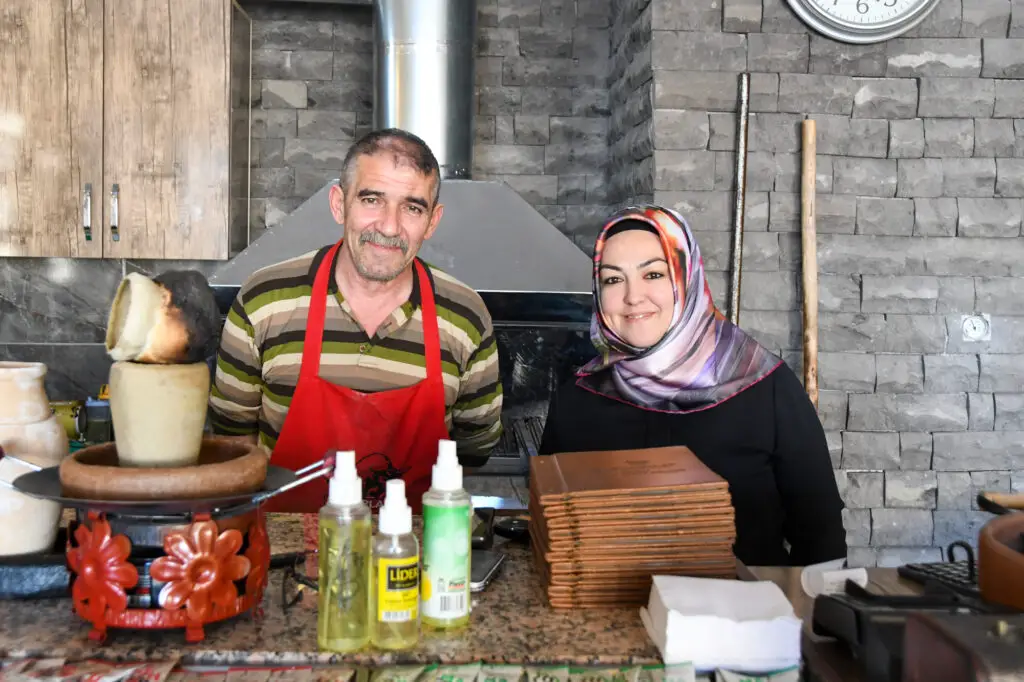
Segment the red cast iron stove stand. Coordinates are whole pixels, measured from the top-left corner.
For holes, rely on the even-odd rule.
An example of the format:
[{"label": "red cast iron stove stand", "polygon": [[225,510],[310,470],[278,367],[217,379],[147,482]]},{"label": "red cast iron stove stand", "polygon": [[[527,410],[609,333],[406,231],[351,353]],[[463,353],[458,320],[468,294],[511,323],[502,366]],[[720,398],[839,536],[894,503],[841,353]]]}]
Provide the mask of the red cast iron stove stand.
[{"label": "red cast iron stove stand", "polygon": [[[192,643],[204,640],[204,625],[230,618],[248,611],[261,603],[268,578],[270,551],[264,512],[258,510],[246,514],[250,519],[234,519],[243,521],[244,533],[236,528],[221,529],[206,513],[195,514],[184,528],[168,532],[163,541],[163,554],[154,560],[133,556],[133,545],[126,535],[114,534],[105,513],[90,510],[69,537],[66,553],[71,582],[74,612],[93,625],[88,638],[98,642],[106,641],[108,628],[163,629],[184,628],[186,641]],[[163,584],[149,608],[129,608],[129,595],[145,595],[148,588],[140,588],[140,583]],[[150,581],[140,581],[139,566],[148,567]],[[246,538],[249,545],[243,553],[239,553]]]}]

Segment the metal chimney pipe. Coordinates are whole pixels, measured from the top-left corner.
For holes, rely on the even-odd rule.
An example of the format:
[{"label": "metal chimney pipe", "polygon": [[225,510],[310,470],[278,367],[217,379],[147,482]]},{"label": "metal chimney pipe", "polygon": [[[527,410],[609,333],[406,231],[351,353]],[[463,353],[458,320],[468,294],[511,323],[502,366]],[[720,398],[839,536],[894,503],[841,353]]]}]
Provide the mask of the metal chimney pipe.
[{"label": "metal chimney pipe", "polygon": [[374,125],[376,129],[400,128],[419,136],[430,146],[440,165],[442,178],[470,178],[473,161],[475,102],[474,92],[477,13],[477,0],[377,0],[374,4]]}]

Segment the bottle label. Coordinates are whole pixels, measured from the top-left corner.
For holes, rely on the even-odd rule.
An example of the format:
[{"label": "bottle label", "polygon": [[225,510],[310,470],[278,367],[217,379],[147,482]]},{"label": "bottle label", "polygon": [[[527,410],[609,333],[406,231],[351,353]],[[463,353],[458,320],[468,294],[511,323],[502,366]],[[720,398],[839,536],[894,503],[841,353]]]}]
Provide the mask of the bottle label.
[{"label": "bottle label", "polygon": [[450,619],[464,616],[469,612],[470,600],[470,563],[472,511],[469,505],[457,507],[440,507],[425,504],[423,508],[424,524],[423,546],[424,570],[422,585],[423,616],[439,619]]},{"label": "bottle label", "polygon": [[419,556],[396,559],[381,558],[379,562],[378,581],[378,610],[377,617],[380,622],[393,623],[409,622],[416,619],[418,615],[419,597]]}]

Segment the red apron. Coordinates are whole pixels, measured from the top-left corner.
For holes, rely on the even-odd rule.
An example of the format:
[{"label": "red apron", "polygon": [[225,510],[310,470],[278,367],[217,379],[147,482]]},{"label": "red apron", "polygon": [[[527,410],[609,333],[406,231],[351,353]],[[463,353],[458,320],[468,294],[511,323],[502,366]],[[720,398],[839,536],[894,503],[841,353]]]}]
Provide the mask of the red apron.
[{"label": "red apron", "polygon": [[[318,269],[313,285],[299,377],[284,424],[271,456],[271,463],[294,471],[321,459],[332,450],[354,450],[366,500],[374,510],[382,504],[386,480],[399,477],[406,481],[407,499],[415,514],[420,512],[422,494],[429,488],[432,468],[437,456],[438,440],[449,438],[445,418],[446,410],[436,309],[433,291],[425,269],[418,259],[413,262],[420,292],[425,351],[426,378],[409,387],[367,394],[328,382],[318,376],[320,365],[329,281],[333,274],[332,267],[341,241],[329,250]],[[268,500],[267,511],[314,513],[325,504],[328,486],[326,478],[320,478]]]}]

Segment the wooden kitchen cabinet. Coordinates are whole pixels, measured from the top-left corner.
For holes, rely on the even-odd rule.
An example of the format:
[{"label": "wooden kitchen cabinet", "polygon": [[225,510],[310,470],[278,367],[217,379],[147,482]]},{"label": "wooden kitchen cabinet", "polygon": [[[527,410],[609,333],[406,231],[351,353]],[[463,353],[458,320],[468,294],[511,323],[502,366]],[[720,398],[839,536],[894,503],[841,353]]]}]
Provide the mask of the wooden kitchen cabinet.
[{"label": "wooden kitchen cabinet", "polygon": [[246,245],[249,218],[250,92],[251,22],[234,0],[178,0],[168,3],[145,0],[1,0],[0,5],[0,256],[45,256],[225,260]]},{"label": "wooden kitchen cabinet", "polygon": [[[0,4],[0,256],[36,255],[90,257],[102,257],[103,245],[99,225],[101,213],[95,200],[89,212],[88,187],[94,194],[102,188],[102,122],[103,0],[3,0]],[[87,239],[83,224],[92,222],[92,241]]]}]

